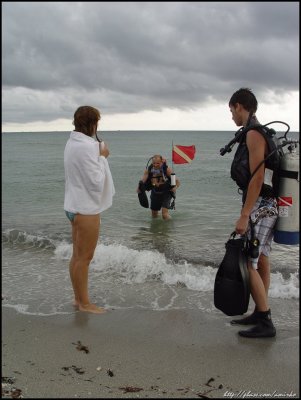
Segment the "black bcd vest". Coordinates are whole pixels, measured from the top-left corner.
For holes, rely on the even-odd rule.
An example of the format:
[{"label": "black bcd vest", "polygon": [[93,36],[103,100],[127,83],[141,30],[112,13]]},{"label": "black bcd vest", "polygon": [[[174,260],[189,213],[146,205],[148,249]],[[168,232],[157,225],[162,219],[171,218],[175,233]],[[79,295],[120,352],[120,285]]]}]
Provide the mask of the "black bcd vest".
[{"label": "black bcd vest", "polygon": [[[166,163],[163,163],[162,167],[161,168],[162,173],[165,179],[165,183],[163,184],[160,190],[160,193],[162,189],[165,192],[169,191],[171,188],[171,180],[169,176],[167,176],[167,171],[168,167]],[[152,171],[153,165],[152,163],[148,168],[148,178],[145,183],[145,186],[146,190],[152,190],[156,192],[159,191],[156,187],[155,189],[151,182],[153,177]]]},{"label": "black bcd vest", "polygon": [[[249,130],[253,129],[260,132],[267,142],[268,154],[264,162],[265,168],[270,168],[273,172],[272,187],[266,184],[263,184],[260,195],[264,197],[276,197],[278,192],[280,161],[282,149],[277,149],[276,136],[276,132],[272,129],[259,124],[255,124],[246,128],[240,139],[231,167],[231,177],[237,184],[243,193],[243,202],[245,199],[248,186],[252,177],[250,172],[249,163],[249,153],[246,142],[246,135]],[[257,172],[255,170],[253,174]]]}]

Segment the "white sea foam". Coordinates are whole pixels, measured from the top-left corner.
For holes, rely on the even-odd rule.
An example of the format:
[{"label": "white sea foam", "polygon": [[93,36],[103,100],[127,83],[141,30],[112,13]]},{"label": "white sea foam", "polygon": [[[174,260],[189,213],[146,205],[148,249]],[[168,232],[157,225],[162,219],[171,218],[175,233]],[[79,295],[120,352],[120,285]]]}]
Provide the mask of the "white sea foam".
[{"label": "white sea foam", "polygon": [[5,304],[2,306],[9,308],[15,309],[18,312],[22,314],[28,315],[43,316],[60,315],[64,315],[71,314],[71,312],[62,312],[55,310],[49,313],[45,313],[34,311],[28,311],[29,309],[29,305],[21,304],[14,304],[16,305],[10,304]]},{"label": "white sea foam", "polygon": [[271,282],[269,292],[269,296],[273,298],[277,298],[290,299],[292,298],[297,299],[299,298],[299,273],[295,272],[296,273],[291,273],[289,279],[285,280],[279,271],[271,274]]},{"label": "white sea foam", "polygon": [[[186,287],[193,291],[208,292],[212,292],[214,287],[214,282],[217,270],[211,266],[192,264],[184,260],[176,262],[165,257],[165,255],[155,250],[139,250],[131,249],[118,243],[106,245],[102,243],[97,245],[91,267],[94,272],[105,274],[107,278],[111,277],[112,281],[116,279],[122,282],[130,284],[139,284],[151,281],[159,281],[166,284]],[[36,249],[54,249],[55,258],[62,260],[70,260],[72,253],[72,245],[66,241],[62,240],[55,240],[39,235],[33,235],[14,229],[10,230],[6,230],[3,234],[5,240],[9,242],[24,245],[29,249],[33,247]],[[299,299],[299,272],[297,271],[284,278],[281,272],[272,272],[269,296],[273,298],[294,299]],[[40,282],[43,278],[42,274],[35,278]]]},{"label": "white sea foam", "polygon": [[[157,251],[145,250],[135,250],[119,244],[106,245],[102,244],[98,244],[91,265],[91,269],[96,273],[100,272],[117,280],[126,283],[134,283],[138,284],[156,280],[169,285],[182,286],[194,291],[207,292],[212,292],[214,287],[214,282],[217,270],[209,266],[203,265],[193,265],[184,260],[177,262],[168,259],[161,253]],[[289,279],[284,279],[280,272],[271,273],[271,283],[269,295],[274,298],[299,299],[299,285],[298,272],[290,274]],[[72,245],[67,243],[60,243],[55,250],[55,254],[57,258],[65,260],[70,259],[72,252]]]},{"label": "white sea foam", "polygon": [[11,243],[18,244],[26,245],[27,248],[42,248],[53,249],[56,247],[57,241],[53,240],[41,235],[35,235],[16,229],[6,229],[2,234],[3,241],[6,241]]}]

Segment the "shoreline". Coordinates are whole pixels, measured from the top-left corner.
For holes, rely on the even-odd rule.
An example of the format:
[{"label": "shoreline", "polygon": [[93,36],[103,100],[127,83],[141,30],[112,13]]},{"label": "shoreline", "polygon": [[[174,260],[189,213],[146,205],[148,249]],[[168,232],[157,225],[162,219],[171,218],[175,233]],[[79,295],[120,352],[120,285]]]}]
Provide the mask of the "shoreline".
[{"label": "shoreline", "polygon": [[[177,310],[159,311],[135,309],[111,310],[101,315],[78,312],[71,314],[45,317],[21,314],[12,309],[2,307],[2,376],[11,379],[12,384],[2,384],[2,390],[19,389],[23,398],[196,398],[255,397],[255,393],[261,397],[266,394],[282,397],[299,397],[299,326],[279,327],[276,338],[254,339],[241,338],[237,333],[240,328],[229,325],[232,317],[203,313],[197,310]],[[1,398],[12,398],[6,395]]]}]

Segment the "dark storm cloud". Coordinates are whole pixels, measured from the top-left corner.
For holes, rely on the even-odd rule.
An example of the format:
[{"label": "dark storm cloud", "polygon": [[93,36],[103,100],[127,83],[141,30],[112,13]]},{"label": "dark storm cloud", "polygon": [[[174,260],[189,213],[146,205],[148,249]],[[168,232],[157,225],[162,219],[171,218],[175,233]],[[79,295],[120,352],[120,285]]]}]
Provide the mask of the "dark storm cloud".
[{"label": "dark storm cloud", "polygon": [[46,121],[59,118],[69,118],[78,105],[86,103],[98,106],[106,113],[135,112],[143,110],[159,110],[164,107],[185,109],[198,107],[210,99],[226,102],[233,91],[242,86],[250,86],[262,100],[269,89],[279,94],[299,89],[299,2],[273,2],[269,3],[245,2],[222,3],[210,2],[123,2],[87,2],[83,3],[53,2],[2,2],[2,44],[3,122],[27,122],[37,120]]}]

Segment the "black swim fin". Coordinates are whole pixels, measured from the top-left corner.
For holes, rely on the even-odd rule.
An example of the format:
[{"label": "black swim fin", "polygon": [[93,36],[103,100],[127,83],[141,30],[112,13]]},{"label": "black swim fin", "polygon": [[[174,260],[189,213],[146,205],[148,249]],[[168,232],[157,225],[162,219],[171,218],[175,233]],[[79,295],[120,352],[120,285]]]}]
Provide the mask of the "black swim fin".
[{"label": "black swim fin", "polygon": [[138,197],[140,205],[145,208],[149,208],[149,204],[147,196],[145,192],[140,192],[139,194],[138,192]]},{"label": "black swim fin", "polygon": [[231,316],[244,314],[248,309],[250,294],[249,275],[247,265],[246,243],[245,238],[233,239],[236,235],[226,243],[226,252],[216,275],[214,287],[214,304],[216,308],[222,311],[226,315]]},{"label": "black swim fin", "polygon": [[149,208],[149,203],[148,198],[145,191],[144,185],[142,181],[139,181],[139,188],[140,192],[138,194],[138,199],[141,206],[145,208]]}]

